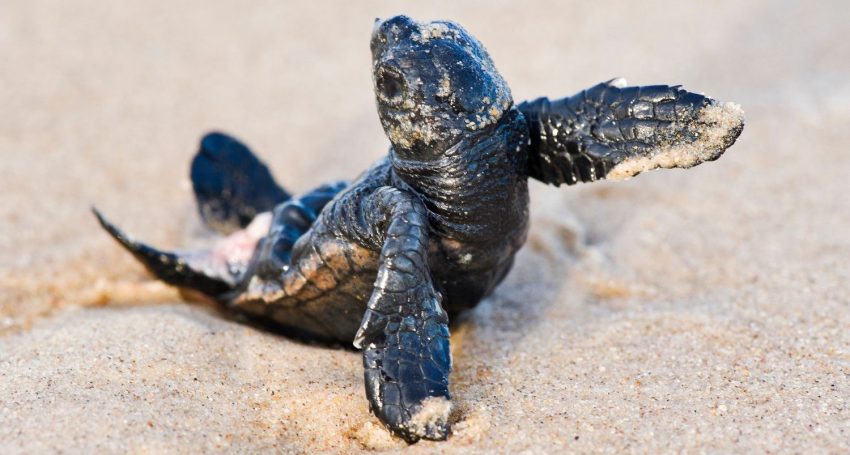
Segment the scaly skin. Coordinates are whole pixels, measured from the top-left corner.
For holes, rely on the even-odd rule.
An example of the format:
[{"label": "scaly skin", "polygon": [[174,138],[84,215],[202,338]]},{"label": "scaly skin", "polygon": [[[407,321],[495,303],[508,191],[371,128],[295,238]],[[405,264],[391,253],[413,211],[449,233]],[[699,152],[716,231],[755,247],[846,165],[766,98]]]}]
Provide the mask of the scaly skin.
[{"label": "scaly skin", "polygon": [[97,214],[103,226],[157,276],[170,284],[203,292],[231,310],[274,325],[292,335],[353,344],[362,350],[366,393],[372,412],[394,433],[413,443],[420,438],[443,439],[448,435],[450,357],[448,318],[477,304],[503,280],[526,237],[528,225],[528,177],[556,185],[627,176],[658,167],[689,167],[718,157],[739,135],[744,123],[737,108],[670,86],[624,88],[613,80],[556,102],[543,98],[515,106],[508,87],[482,45],[457,24],[443,21],[419,23],[400,15],[375,24],[371,43],[374,82],[379,119],[392,145],[387,158],[380,160],[351,184],[324,185],[294,199],[274,182],[265,165],[237,140],[217,133],[205,137],[191,170],[200,213],[210,227],[231,235],[215,247],[201,252],[167,253],[135,241]]},{"label": "scaly skin", "polygon": [[[625,81],[620,79],[602,83],[568,98],[552,101],[545,97],[529,102],[521,103],[518,107],[529,123],[534,153],[529,163],[529,173],[531,177],[556,186],[605,179],[617,165],[630,158],[648,155],[660,147],[691,143],[698,140],[707,127],[714,126],[699,117],[706,107],[715,105],[715,101],[701,95],[689,92],[674,86],[622,87]],[[743,122],[725,131],[715,144],[707,144],[710,154],[692,165],[716,159],[731,145],[742,131]],[[676,167],[687,167],[683,162]]]}]

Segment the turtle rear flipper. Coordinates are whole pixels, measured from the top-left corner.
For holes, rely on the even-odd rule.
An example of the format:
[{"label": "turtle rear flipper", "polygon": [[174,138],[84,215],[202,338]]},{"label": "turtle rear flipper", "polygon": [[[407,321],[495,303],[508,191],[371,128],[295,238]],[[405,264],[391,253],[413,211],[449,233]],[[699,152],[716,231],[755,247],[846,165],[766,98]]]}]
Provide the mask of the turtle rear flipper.
[{"label": "turtle rear flipper", "polygon": [[337,182],[320,186],[309,192],[280,204],[271,211],[260,213],[245,227],[217,240],[210,248],[193,251],[173,252],[163,251],[133,239],[110,222],[97,209],[92,210],[103,228],[149,270],[156,277],[171,285],[200,292],[217,300],[226,301],[240,291],[240,286],[249,275],[276,275],[290,263],[291,250],[295,243],[313,224],[326,204],[347,186],[345,182]]},{"label": "turtle rear flipper", "polygon": [[517,105],[528,123],[531,138],[528,165],[529,176],[555,186],[606,179],[623,179],[657,168],[687,168],[716,159],[736,141],[744,126],[743,111],[733,103],[719,103],[708,97],[684,90],[678,86],[661,85],[640,87],[625,87],[625,80],[615,79],[595,86],[570,97],[554,101],[543,98]]},{"label": "turtle rear flipper", "polygon": [[258,240],[267,233],[271,220],[271,214],[261,214],[246,228],[218,241],[213,248],[194,251],[180,252],[162,251],[132,238],[107,220],[98,210],[92,210],[103,228],[150,271],[157,278],[173,286],[196,291],[218,300],[225,298],[228,293],[236,288],[253,255]]},{"label": "turtle rear flipper", "polygon": [[267,166],[251,152],[249,148],[231,136],[218,132],[212,132],[202,138],[199,150],[192,161],[190,174],[200,216],[209,227],[220,233],[229,234],[247,226],[258,214],[272,210],[275,206],[291,198],[289,194],[276,183]]}]

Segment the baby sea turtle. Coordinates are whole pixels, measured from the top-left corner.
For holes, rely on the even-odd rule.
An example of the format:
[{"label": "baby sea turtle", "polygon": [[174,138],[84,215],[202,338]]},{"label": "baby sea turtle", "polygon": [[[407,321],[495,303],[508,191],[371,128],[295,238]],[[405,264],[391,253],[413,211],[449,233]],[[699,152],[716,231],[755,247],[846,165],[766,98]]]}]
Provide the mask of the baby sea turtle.
[{"label": "baby sea turtle", "polygon": [[225,236],[213,247],[199,251],[167,253],[131,239],[96,212],[102,226],[156,276],[169,284],[206,295],[235,313],[270,324],[287,333],[324,341],[350,343],[362,350],[366,393],[372,412],[392,431],[408,441],[447,438],[450,405],[449,376],[452,366],[449,344],[449,319],[459,312],[474,306],[503,280],[526,237],[528,222],[528,177],[554,185],[626,178],[654,168],[690,167],[718,158],[743,130],[741,108],[672,86],[626,87],[622,79],[608,81],[561,100],[540,99],[515,105],[508,87],[483,46],[459,25],[446,21],[419,23],[403,15],[376,22],[371,40],[374,85],[380,121],[391,143],[389,153],[351,183],[326,184],[295,198],[276,183],[265,165],[237,140],[218,132],[205,136],[191,165],[191,177],[201,217],[209,227]]}]

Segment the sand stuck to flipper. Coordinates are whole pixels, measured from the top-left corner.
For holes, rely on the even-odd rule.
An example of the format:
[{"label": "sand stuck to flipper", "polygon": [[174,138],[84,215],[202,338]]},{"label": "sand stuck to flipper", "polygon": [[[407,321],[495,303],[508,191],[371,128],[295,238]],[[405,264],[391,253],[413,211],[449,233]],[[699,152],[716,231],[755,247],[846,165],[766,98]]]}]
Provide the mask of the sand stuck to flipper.
[{"label": "sand stuck to flipper", "polygon": [[742,130],[744,123],[744,113],[740,105],[728,102],[709,105],[701,110],[695,121],[696,125],[704,125],[695,141],[683,144],[672,144],[658,149],[650,156],[627,158],[613,168],[605,177],[610,180],[620,180],[632,177],[640,173],[659,168],[689,168],[707,161],[717,159],[727,148],[733,144]]},{"label": "sand stuck to flipper", "polygon": [[420,410],[413,415],[409,421],[408,426],[411,432],[421,437],[425,437],[441,439],[445,437],[446,426],[451,410],[451,402],[443,397],[432,397],[423,401]]}]

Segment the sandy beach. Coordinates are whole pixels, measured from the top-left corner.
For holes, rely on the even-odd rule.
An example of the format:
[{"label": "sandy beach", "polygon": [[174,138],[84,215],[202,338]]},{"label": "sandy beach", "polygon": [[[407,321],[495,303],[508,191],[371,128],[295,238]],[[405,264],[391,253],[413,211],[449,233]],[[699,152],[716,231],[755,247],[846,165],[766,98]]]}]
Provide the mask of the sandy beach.
[{"label": "sandy beach", "polygon": [[[846,38],[850,9],[845,2],[467,2],[208,2],[36,0],[0,3],[0,311],[0,453],[544,453],[850,453],[850,42]],[[269,164],[280,182],[297,193],[325,180],[350,179],[387,151],[388,142],[377,119],[370,72],[369,38],[374,18],[402,13],[424,20],[442,18],[458,21],[485,44],[518,102],[540,96],[561,97],[621,75],[634,85],[674,84],[743,106],[748,123],[738,142],[720,160],[693,169],[656,171],[627,181],[557,188],[531,183],[531,231],[512,272],[496,292],[452,326],[454,430],[448,441],[407,444],[391,436],[367,410],[360,355],[353,350],[304,344],[239,323],[210,305],[183,302],[176,291],[155,281],[99,228],[89,209],[94,204],[135,236],[166,248],[198,244],[208,237],[196,215],[187,173],[201,134],[217,128],[242,138]]]}]

